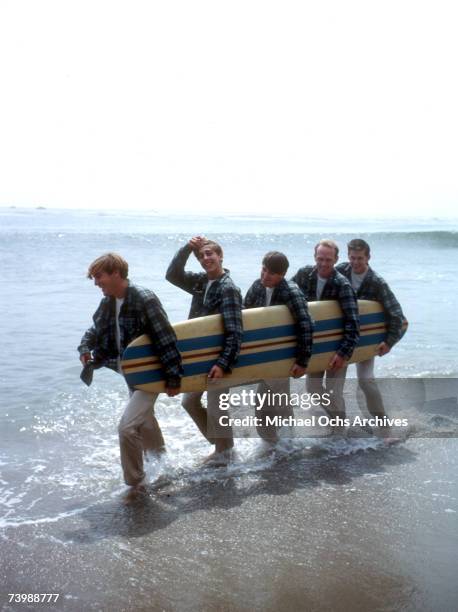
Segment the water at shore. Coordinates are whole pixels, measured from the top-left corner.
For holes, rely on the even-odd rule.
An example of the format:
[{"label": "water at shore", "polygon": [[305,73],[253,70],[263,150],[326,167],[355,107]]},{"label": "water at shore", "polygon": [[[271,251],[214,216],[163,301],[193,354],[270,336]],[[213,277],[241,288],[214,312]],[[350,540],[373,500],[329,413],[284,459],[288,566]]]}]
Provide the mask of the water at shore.
[{"label": "water at shore", "polygon": [[151,489],[149,497],[127,508],[117,496],[99,502],[94,495],[86,509],[70,509],[54,521],[33,522],[6,529],[2,536],[3,582],[10,592],[44,592],[61,593],[56,610],[281,610],[455,610],[458,593],[455,577],[457,541],[456,440],[413,439],[395,447],[376,446],[351,452],[330,444],[278,460],[244,473],[215,470],[197,478],[198,469]]}]

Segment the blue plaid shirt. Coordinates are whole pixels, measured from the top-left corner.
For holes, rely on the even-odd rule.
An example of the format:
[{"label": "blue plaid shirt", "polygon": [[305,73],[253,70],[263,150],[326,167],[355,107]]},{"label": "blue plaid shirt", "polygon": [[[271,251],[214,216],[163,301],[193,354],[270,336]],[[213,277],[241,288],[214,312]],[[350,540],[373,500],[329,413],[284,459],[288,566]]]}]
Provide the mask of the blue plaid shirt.
[{"label": "blue plaid shirt", "polygon": [[181,357],[176,345],[176,335],[157,296],[150,290],[129,283],[119,315],[120,342],[121,350],[119,354],[116,341],[116,315],[115,311],[116,301],[114,297],[103,297],[93,317],[93,324],[85,333],[78,348],[80,355],[91,352],[96,365],[101,365],[117,370],[117,361],[129,343],[143,334],[148,334],[153,342],[165,373],[167,387],[179,388],[183,371],[181,361]]},{"label": "blue plaid shirt", "polygon": [[[270,306],[281,305],[286,305],[289,309],[296,323],[297,344],[296,355],[296,363],[303,367],[307,367],[312,352],[313,334],[313,324],[308,311],[307,300],[295,283],[283,279],[273,290]],[[258,278],[252,285],[245,296],[244,303],[244,308],[254,308],[266,306],[266,289]]]},{"label": "blue plaid shirt", "polygon": [[235,286],[226,269],[222,276],[214,281],[209,288],[205,297],[205,293],[209,279],[205,272],[197,273],[185,271],[185,265],[192,251],[190,245],[185,245],[175,255],[167,270],[166,279],[176,286],[188,292],[193,296],[189,315],[189,319],[215,314],[221,314],[223,319],[224,331],[225,338],[223,348],[216,363],[220,367],[226,372],[230,372],[232,367],[239,355],[243,333],[243,328],[241,311],[242,307],[242,300],[240,290]]},{"label": "blue plaid shirt", "polygon": [[[333,273],[326,283],[321,294],[320,301],[327,300],[337,300],[343,313],[344,332],[342,340],[339,345],[336,352],[342,357],[348,359],[351,357],[359,338],[359,316],[357,302],[355,293],[349,282],[344,276],[334,269]],[[299,269],[291,280],[295,282],[303,292],[308,301],[316,301],[317,278],[318,276],[316,266],[306,266]]]},{"label": "blue plaid shirt", "polygon": [[[402,328],[404,316],[400,305],[390,288],[384,279],[372,270],[370,265],[361,285],[357,291],[357,298],[362,299],[380,302],[388,319],[387,324],[387,333],[386,342],[391,348],[402,337],[403,333]],[[349,262],[340,264],[335,268],[351,282],[351,266]]]}]

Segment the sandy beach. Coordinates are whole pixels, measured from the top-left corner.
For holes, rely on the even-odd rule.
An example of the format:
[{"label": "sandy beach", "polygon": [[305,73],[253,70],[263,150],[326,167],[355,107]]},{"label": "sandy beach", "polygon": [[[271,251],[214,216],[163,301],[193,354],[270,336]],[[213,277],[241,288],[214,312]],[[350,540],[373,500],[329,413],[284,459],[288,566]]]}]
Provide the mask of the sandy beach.
[{"label": "sandy beach", "polygon": [[198,484],[181,479],[150,487],[147,497],[128,507],[118,497],[56,520],[6,529],[2,542],[2,602],[4,610],[30,609],[24,604],[8,604],[8,593],[59,593],[59,600],[49,606],[57,610],[308,610],[453,610],[458,602],[456,571],[458,538],[456,504],[457,441],[453,439],[412,439],[395,446],[352,451],[350,444],[344,457],[338,442],[276,459],[260,473],[232,477],[214,469],[214,477]]}]

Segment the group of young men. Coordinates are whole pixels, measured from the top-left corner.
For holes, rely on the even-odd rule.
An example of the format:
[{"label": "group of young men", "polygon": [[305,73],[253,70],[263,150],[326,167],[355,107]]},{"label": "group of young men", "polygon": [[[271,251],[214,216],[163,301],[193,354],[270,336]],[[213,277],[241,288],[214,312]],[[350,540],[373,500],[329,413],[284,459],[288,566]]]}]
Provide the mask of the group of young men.
[{"label": "group of young men", "polygon": [[[193,295],[189,318],[221,313],[224,327],[224,343],[218,358],[208,373],[208,379],[220,379],[231,370],[239,355],[243,334],[242,309],[279,305],[288,306],[296,325],[297,345],[295,359],[290,371],[290,377],[299,378],[305,374],[312,351],[313,323],[308,312],[308,301],[338,300],[343,314],[344,328],[343,336],[325,371],[307,375],[307,391],[322,393],[326,390],[333,399],[327,412],[334,417],[345,417],[343,389],[347,364],[359,339],[359,320],[357,299],[375,300],[382,304],[387,318],[387,333],[385,341],[378,346],[378,355],[385,355],[402,336],[403,313],[399,304],[386,282],[369,267],[370,247],[364,240],[356,239],[348,243],[349,262],[337,265],[339,249],[333,240],[321,240],[314,248],[315,265],[300,268],[290,281],[285,279],[290,262],[282,252],[268,252],[263,259],[260,277],[252,284],[244,299],[223,265],[223,251],[219,244],[202,236],[195,236],[176,253],[166,272],[166,280]],[[107,253],[89,264],[88,275],[103,292],[104,297],[93,317],[93,325],[85,332],[78,349],[84,369],[106,366],[120,373],[120,357],[129,343],[141,334],[148,334],[156,347],[166,381],[166,392],[170,397],[179,394],[183,369],[174,331],[158,298],[152,291],[132,284],[128,278],[128,263],[116,253]],[[153,410],[157,395],[129,388],[130,398],[119,424],[121,460],[125,481],[135,493],[143,491],[146,483],[143,465],[143,453],[161,453],[164,449],[164,440]],[[216,449],[208,459],[218,465],[230,461],[234,442],[231,428],[226,426],[223,433],[219,421],[219,391],[210,384],[207,393],[207,409],[202,404],[202,393],[183,393],[182,404],[202,434]],[[358,382],[365,396],[369,412],[374,416],[384,417],[383,402],[374,378],[374,358],[357,364]],[[271,444],[277,440],[277,431],[261,425],[257,433]],[[197,257],[204,271],[197,273],[184,270],[191,253]],[[262,381],[263,388],[274,390],[279,381]]]}]

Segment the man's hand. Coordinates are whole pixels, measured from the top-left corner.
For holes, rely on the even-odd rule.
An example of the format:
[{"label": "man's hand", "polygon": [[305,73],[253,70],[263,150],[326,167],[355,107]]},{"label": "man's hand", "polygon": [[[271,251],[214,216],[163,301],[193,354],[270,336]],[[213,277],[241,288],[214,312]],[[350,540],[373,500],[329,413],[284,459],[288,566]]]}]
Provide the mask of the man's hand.
[{"label": "man's hand", "polygon": [[346,359],[338,354],[336,352],[333,357],[331,359],[328,365],[327,369],[332,370],[336,370],[341,368],[345,366],[346,364]]},{"label": "man's hand", "polygon": [[222,368],[217,365],[214,365],[211,369],[208,375],[208,378],[223,378],[224,374],[224,372]]},{"label": "man's hand", "polygon": [[300,366],[299,364],[295,363],[291,368],[289,373],[291,377],[295,378],[299,378],[303,376],[306,372],[306,367]]},{"label": "man's hand", "polygon": [[91,353],[88,352],[81,355],[80,356],[80,360],[83,366],[85,366],[92,358]]},{"label": "man's hand", "polygon": [[181,387],[176,388],[174,387],[166,387],[165,390],[166,394],[170,397],[173,397],[181,393]]},{"label": "man's hand", "polygon": [[193,252],[197,254],[198,253],[200,249],[207,240],[204,235],[203,237],[199,235],[190,239],[188,243],[189,247],[193,250]]},{"label": "man's hand", "polygon": [[377,355],[381,357],[388,353],[391,349],[391,348],[386,342],[382,342],[378,345],[377,350]]}]

